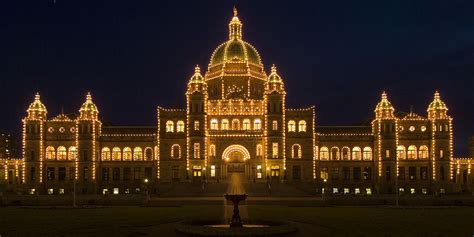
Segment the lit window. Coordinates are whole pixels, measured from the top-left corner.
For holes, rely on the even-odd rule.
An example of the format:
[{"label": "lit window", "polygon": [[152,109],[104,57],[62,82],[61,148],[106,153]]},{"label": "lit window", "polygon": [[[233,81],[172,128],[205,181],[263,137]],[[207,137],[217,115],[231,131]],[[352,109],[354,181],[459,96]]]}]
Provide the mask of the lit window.
[{"label": "lit window", "polygon": [[255,119],[254,122],[254,130],[261,130],[261,120],[259,119]]},{"label": "lit window", "polygon": [[291,153],[291,157],[294,158],[300,158],[302,157],[301,146],[298,144],[294,144],[292,147]]},{"label": "lit window", "polygon": [[418,158],[416,156],[417,151],[415,150],[417,150],[416,146],[412,145],[411,144],[408,148],[407,157],[409,159],[414,159]]},{"label": "lit window", "polygon": [[360,194],[360,188],[355,188],[355,193],[356,195]]},{"label": "lit window", "polygon": [[416,192],[415,193],[415,188],[410,188],[410,194],[415,194]]},{"label": "lit window", "polygon": [[386,152],[385,156],[386,154],[386,158],[390,158],[390,150],[386,150],[385,154]]},{"label": "lit window", "polygon": [[320,174],[320,178],[326,182],[328,178],[329,174],[328,176],[328,168],[324,167],[322,169],[321,167]]},{"label": "lit window", "polygon": [[295,132],[296,130],[296,124],[294,120],[290,120],[288,123],[288,132]]},{"label": "lit window", "polygon": [[422,188],[422,194],[426,195],[427,193],[428,195],[428,191],[427,188]]},{"label": "lit window", "polygon": [[350,191],[349,188],[344,188],[344,194],[349,194]]},{"label": "lit window", "polygon": [[121,149],[117,147],[114,147],[112,150],[112,159],[115,161],[120,161],[121,159]]},{"label": "lit window", "polygon": [[366,188],[366,195],[372,195],[372,191],[371,188]]},{"label": "lit window", "polygon": [[398,146],[397,149],[397,157],[400,159],[406,159],[406,154],[405,147],[403,146]]},{"label": "lit window", "polygon": [[135,161],[139,161],[143,160],[143,152],[142,148],[138,147],[135,147],[133,151],[133,158]]},{"label": "lit window", "polygon": [[326,147],[321,147],[320,152],[320,160],[329,160],[329,149]]},{"label": "lit window", "polygon": [[184,132],[184,122],[181,120],[177,122],[177,132]]},{"label": "lit window", "polygon": [[[145,147],[145,159],[149,161],[153,159],[153,149],[151,147],[147,147],[146,149]],[[155,150],[157,153],[157,148],[155,145]]]},{"label": "lit window", "polygon": [[338,188],[333,188],[333,194],[337,194],[338,192]]},{"label": "lit window", "polygon": [[123,159],[124,161],[128,161],[132,160],[132,152],[130,147],[125,147],[123,150]]},{"label": "lit window", "polygon": [[427,159],[429,155],[428,148],[428,147],[424,145],[420,147],[419,150],[419,158],[422,159]]},{"label": "lit window", "polygon": [[65,192],[64,188],[60,188],[59,190],[59,194],[62,195],[66,194],[65,193]]},{"label": "lit window", "polygon": [[232,130],[240,130],[240,121],[237,119],[233,119],[232,122]]},{"label": "lit window", "polygon": [[440,158],[444,158],[444,151],[442,150],[439,151],[439,156]]},{"label": "lit window", "polygon": [[211,119],[211,128],[209,129],[214,130],[218,130],[218,120],[216,119]]},{"label": "lit window", "polygon": [[174,122],[172,121],[167,121],[166,124],[166,132],[174,132]]},{"label": "lit window", "polygon": [[171,158],[173,158],[177,159],[181,158],[181,150],[179,145],[177,144],[173,144],[171,147]]},{"label": "lit window", "polygon": [[195,159],[199,159],[200,157],[200,143],[194,143],[194,157]]},{"label": "lit window", "polygon": [[51,146],[48,146],[46,149],[46,159],[50,160],[54,160],[55,158],[55,148]]},{"label": "lit window", "polygon": [[278,158],[278,143],[272,143],[272,157],[274,158]]},{"label": "lit window", "polygon": [[111,153],[109,148],[108,147],[104,147],[103,149],[102,147],[101,158],[104,161],[109,161],[111,157]]},{"label": "lit window", "polygon": [[301,132],[306,132],[307,128],[306,127],[306,122],[304,120],[300,120],[298,124],[298,131]]},{"label": "lit window", "polygon": [[229,128],[229,123],[228,119],[223,119],[221,122],[221,129],[224,130],[228,130]]},{"label": "lit window", "polygon": [[354,147],[352,150],[352,160],[361,160],[361,148],[359,147]]},{"label": "lit window", "polygon": [[419,129],[423,132],[425,132],[427,130],[426,126],[421,126],[421,129]]},{"label": "lit window", "polygon": [[68,154],[68,158],[69,160],[73,160],[76,159],[77,153],[77,148],[75,146],[71,146],[70,148],[69,146]]},{"label": "lit window", "polygon": [[363,152],[363,160],[372,160],[372,151],[371,147],[364,147]]},{"label": "lit window", "polygon": [[410,132],[414,132],[415,131],[415,127],[414,126],[410,126],[409,129]]},{"label": "lit window", "polygon": [[199,121],[194,121],[194,130],[196,131],[200,130],[199,126],[200,127]]},{"label": "lit window", "polygon": [[210,173],[211,177],[215,177],[216,175],[216,166],[215,165],[211,165],[211,172]]},{"label": "lit window", "polygon": [[209,154],[211,157],[215,157],[216,155],[216,146],[213,144],[211,144],[209,148]]},{"label": "lit window", "polygon": [[244,119],[243,122],[243,130],[249,130],[251,129],[250,124],[250,120],[248,119]]},{"label": "lit window", "polygon": [[261,143],[260,145],[259,143],[256,147],[256,155],[258,156],[262,156],[263,155],[263,151]]},{"label": "lit window", "polygon": [[119,194],[119,188],[113,188],[113,194],[115,195]]},{"label": "lit window", "polygon": [[47,190],[48,195],[50,195],[54,194],[54,190],[50,188],[48,189]]},{"label": "lit window", "polygon": [[63,146],[59,146],[57,150],[57,159],[60,160],[66,160],[67,158],[67,151],[65,147]]},{"label": "lit window", "polygon": [[273,120],[272,125],[272,130],[276,131],[277,129],[278,131],[278,122],[275,120]]},{"label": "lit window", "polygon": [[262,178],[262,165],[257,165],[257,178],[260,179]]}]

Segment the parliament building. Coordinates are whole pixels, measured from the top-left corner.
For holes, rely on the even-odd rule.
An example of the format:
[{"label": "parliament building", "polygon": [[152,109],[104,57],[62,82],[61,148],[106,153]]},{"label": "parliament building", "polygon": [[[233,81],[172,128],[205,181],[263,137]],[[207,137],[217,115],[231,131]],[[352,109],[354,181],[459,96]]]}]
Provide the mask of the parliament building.
[{"label": "parliament building", "polygon": [[77,114],[60,114],[51,118],[38,93],[22,121],[23,130],[21,159],[0,159],[0,183],[9,189],[20,190],[26,194],[59,194],[70,193],[75,185],[78,193],[97,194],[106,192],[121,194],[140,192],[145,182],[148,187],[159,187],[163,184],[186,182],[225,182],[231,172],[241,172],[250,182],[278,182],[296,185],[304,183],[314,185],[316,192],[363,195],[396,193],[419,194],[456,193],[474,190],[474,176],[471,171],[474,158],[453,158],[453,120],[440,93],[436,92],[424,115],[396,113],[387,93],[381,93],[379,104],[375,105],[372,124],[363,126],[322,126],[318,125],[316,107],[290,108],[286,105],[285,79],[280,76],[276,66],[266,69],[259,53],[251,44],[243,40],[243,26],[235,11],[229,25],[228,40],[218,46],[212,54],[206,71],[197,66],[187,83],[186,108],[174,109],[158,107],[156,111],[157,124],[153,126],[104,126],[100,120],[98,107],[94,102],[91,93],[87,95]]}]

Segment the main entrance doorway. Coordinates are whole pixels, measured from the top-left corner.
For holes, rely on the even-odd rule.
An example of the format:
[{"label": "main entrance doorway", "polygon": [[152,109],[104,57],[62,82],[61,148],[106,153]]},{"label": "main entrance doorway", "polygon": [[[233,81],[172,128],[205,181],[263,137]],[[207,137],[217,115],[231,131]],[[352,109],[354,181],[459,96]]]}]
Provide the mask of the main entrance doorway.
[{"label": "main entrance doorway", "polygon": [[222,175],[227,176],[233,173],[243,173],[248,176],[249,171],[247,159],[248,160],[250,159],[250,155],[248,151],[244,146],[240,145],[231,145],[225,149],[222,155],[223,165],[222,169],[225,173]]}]

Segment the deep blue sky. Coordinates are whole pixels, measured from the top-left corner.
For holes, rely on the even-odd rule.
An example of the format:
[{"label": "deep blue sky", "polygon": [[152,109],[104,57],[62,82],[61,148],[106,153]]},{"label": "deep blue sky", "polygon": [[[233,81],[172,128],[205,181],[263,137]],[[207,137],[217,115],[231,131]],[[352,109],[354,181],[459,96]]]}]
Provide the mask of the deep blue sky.
[{"label": "deep blue sky", "polygon": [[364,123],[373,119],[373,109],[379,99],[381,91],[386,90],[396,110],[408,112],[413,104],[414,111],[424,116],[434,91],[439,89],[454,119],[456,155],[467,155],[468,137],[474,134],[474,1],[403,1],[232,1],[228,0],[184,1],[127,1],[49,0],[19,1],[10,0],[0,3],[0,95],[3,109],[0,118],[0,130],[19,135],[21,120],[36,91],[40,92],[51,116],[57,115],[63,106],[66,113],[77,112],[87,91],[91,91],[103,120],[122,125],[156,125],[156,106],[184,108],[186,84],[196,64],[206,69],[213,49],[228,38],[228,23],[232,14],[232,6],[237,4],[245,38],[259,50],[267,70],[275,62],[286,84],[288,104],[293,107],[317,106],[317,125],[351,125]]}]

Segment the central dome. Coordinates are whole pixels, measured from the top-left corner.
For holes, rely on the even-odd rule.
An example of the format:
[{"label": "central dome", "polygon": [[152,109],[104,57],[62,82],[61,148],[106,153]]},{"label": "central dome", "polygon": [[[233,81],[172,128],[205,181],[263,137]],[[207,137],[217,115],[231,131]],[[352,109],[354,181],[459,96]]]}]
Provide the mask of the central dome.
[{"label": "central dome", "polygon": [[232,39],[218,46],[211,56],[210,66],[214,66],[228,61],[242,61],[258,65],[261,65],[261,59],[257,51],[253,46],[246,42],[240,39]]}]

